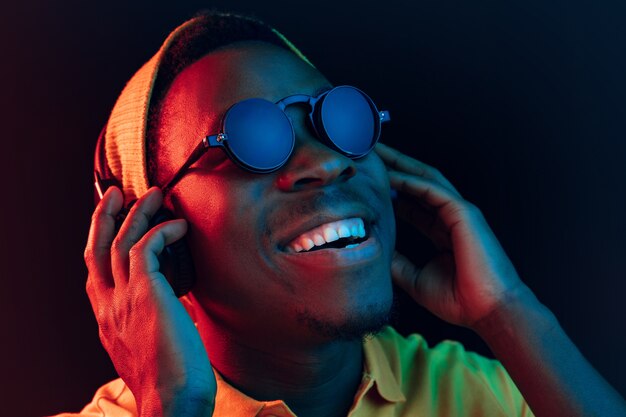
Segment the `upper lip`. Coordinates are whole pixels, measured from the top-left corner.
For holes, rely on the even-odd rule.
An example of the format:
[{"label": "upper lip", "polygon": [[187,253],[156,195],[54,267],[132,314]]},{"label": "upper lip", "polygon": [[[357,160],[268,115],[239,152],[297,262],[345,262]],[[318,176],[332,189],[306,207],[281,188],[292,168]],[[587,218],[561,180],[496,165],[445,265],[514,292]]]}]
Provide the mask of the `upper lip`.
[{"label": "upper lip", "polygon": [[349,210],[337,210],[330,212],[322,212],[306,218],[294,224],[287,226],[283,232],[282,230],[278,239],[279,248],[283,250],[295,239],[302,234],[323,224],[351,218],[362,218],[368,231],[370,226],[375,223],[376,217],[374,211],[366,206],[358,208],[353,208]]}]

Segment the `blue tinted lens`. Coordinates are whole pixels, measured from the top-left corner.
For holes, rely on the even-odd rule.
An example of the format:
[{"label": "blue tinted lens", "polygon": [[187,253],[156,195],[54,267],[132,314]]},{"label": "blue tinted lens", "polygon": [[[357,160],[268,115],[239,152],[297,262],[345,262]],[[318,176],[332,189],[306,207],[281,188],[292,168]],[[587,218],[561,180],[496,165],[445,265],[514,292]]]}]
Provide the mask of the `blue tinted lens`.
[{"label": "blue tinted lens", "polygon": [[253,98],[239,102],[229,109],[224,122],[224,131],[227,135],[228,139],[226,143],[230,152],[241,164],[254,171],[261,172],[268,172],[277,169],[287,161],[294,147],[294,133],[290,122],[286,114],[273,103],[262,99]]},{"label": "blue tinted lens", "polygon": [[378,125],[377,112],[368,97],[353,87],[346,86],[332,89],[323,100],[321,111],[321,118],[325,132],[333,143],[343,152],[350,156],[362,156],[369,152],[375,144],[378,138]]}]

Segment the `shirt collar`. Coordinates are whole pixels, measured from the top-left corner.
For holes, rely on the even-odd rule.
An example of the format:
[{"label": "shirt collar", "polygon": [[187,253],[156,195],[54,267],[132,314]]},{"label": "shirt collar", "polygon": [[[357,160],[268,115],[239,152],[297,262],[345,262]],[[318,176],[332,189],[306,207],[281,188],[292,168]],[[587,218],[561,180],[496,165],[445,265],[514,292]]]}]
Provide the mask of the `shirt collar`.
[{"label": "shirt collar", "polygon": [[225,381],[219,373],[213,368],[217,384],[217,392],[215,400],[215,407],[214,416],[248,416],[269,415],[269,414],[293,417],[296,417],[285,402],[281,400],[267,401],[258,401],[248,396],[235,388]]},{"label": "shirt collar", "polygon": [[369,375],[374,381],[378,392],[384,399],[390,402],[405,402],[406,398],[403,393],[400,387],[396,376],[393,371],[386,354],[379,340],[374,336],[368,336],[364,342],[365,366],[365,373]]}]

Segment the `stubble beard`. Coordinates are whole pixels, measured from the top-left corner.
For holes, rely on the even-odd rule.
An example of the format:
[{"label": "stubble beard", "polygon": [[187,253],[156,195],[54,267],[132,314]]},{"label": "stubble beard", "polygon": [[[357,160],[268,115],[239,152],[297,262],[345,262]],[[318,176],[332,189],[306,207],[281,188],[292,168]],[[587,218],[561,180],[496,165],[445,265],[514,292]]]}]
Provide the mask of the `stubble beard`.
[{"label": "stubble beard", "polygon": [[339,321],[324,319],[319,317],[312,311],[305,309],[298,313],[298,322],[308,328],[310,332],[325,339],[336,341],[350,341],[361,340],[375,335],[397,318],[398,305],[396,297],[394,295],[390,302],[382,302],[365,305],[359,312],[345,312],[341,316],[343,320]]}]

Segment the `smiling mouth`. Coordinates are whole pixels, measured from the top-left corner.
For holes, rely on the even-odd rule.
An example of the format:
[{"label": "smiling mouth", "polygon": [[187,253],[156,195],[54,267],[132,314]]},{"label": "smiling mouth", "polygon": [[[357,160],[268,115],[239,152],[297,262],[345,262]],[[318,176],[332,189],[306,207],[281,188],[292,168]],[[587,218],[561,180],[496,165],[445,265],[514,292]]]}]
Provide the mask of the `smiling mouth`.
[{"label": "smiling mouth", "polygon": [[300,235],[290,242],[285,248],[287,252],[294,253],[306,253],[326,249],[347,249],[354,248],[364,242],[370,237],[362,218],[350,218],[323,224]]}]

